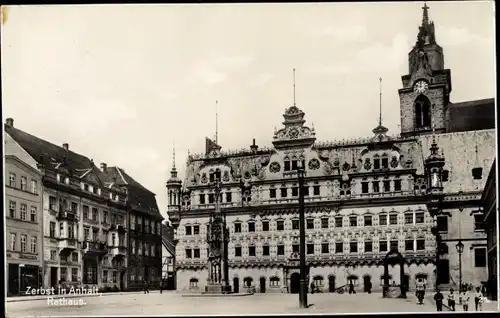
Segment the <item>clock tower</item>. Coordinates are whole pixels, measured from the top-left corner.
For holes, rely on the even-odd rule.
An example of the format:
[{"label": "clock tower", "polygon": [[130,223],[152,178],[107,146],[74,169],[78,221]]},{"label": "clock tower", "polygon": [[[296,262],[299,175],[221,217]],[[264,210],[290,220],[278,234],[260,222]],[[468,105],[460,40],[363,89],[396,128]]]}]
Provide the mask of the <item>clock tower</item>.
[{"label": "clock tower", "polygon": [[417,135],[430,133],[434,130],[437,132],[445,132],[445,123],[451,89],[451,74],[450,70],[444,68],[444,60],[443,49],[437,44],[435,34],[434,23],[429,20],[428,11],[429,7],[424,3],[422,23],[419,29],[417,40],[413,48],[409,53],[409,74],[402,76],[402,80],[403,88],[399,89],[401,118],[401,131],[402,135]]}]

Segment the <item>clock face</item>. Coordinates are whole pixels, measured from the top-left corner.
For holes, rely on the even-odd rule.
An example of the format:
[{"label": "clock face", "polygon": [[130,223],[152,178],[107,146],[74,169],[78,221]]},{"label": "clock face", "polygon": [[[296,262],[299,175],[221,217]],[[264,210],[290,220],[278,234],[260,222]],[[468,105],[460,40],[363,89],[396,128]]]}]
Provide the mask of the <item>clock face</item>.
[{"label": "clock face", "polygon": [[428,86],[427,82],[421,80],[421,81],[416,82],[414,86],[414,91],[418,93],[422,93],[428,90]]}]

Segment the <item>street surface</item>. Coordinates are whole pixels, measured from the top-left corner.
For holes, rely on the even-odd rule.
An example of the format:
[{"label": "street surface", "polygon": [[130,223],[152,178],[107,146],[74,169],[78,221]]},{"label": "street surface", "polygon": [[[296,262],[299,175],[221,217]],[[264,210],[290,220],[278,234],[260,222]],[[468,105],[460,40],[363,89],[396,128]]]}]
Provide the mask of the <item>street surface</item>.
[{"label": "street surface", "polygon": [[[98,315],[98,316],[113,315],[200,315],[279,314],[287,313],[296,314],[321,313],[325,314],[385,312],[436,312],[435,305],[428,300],[422,305],[417,305],[415,297],[411,295],[409,299],[382,299],[380,294],[373,294],[359,293],[354,295],[329,293],[308,295],[310,309],[298,309],[298,294],[258,294],[241,297],[183,297],[180,293],[169,291],[162,294],[155,292],[148,294],[141,294],[109,295],[97,297],[84,297],[71,299],[76,302],[82,300],[84,304],[75,305],[67,304],[49,304],[47,300],[38,300],[15,302],[7,302],[7,317],[45,316],[58,317]],[[496,310],[496,302],[488,304],[492,310]]]}]

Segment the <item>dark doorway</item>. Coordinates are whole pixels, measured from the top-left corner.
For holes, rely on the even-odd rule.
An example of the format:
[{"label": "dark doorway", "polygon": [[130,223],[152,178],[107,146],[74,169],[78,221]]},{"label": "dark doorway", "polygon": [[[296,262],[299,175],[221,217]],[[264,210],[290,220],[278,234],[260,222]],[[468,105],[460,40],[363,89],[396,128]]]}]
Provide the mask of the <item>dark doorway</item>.
[{"label": "dark doorway", "polygon": [[298,273],[293,273],[290,278],[290,293],[295,294],[299,293],[300,287],[300,274]]},{"label": "dark doorway", "polygon": [[239,293],[239,279],[238,277],[234,277],[233,280],[233,287],[234,293]]},{"label": "dark doorway", "polygon": [[19,292],[19,265],[17,264],[9,264],[8,267],[8,278],[9,276],[8,283],[8,295],[17,295]]},{"label": "dark doorway", "polygon": [[123,272],[120,272],[120,290],[123,291],[124,291],[125,287],[124,280],[125,282],[125,272],[121,271]]},{"label": "dark doorway", "polygon": [[371,278],[370,276],[364,276],[363,279],[364,292],[370,292]]},{"label": "dark doorway", "polygon": [[404,288],[405,292],[408,292],[409,290],[409,275],[405,274],[403,277],[402,283]]},{"label": "dark doorway", "polygon": [[445,259],[441,259],[437,267],[438,272],[439,284],[449,284],[450,280],[450,273],[449,264],[449,260]]},{"label": "dark doorway", "polygon": [[329,276],[328,279],[329,292],[335,292],[335,276]]},{"label": "dark doorway", "polygon": [[406,298],[406,288],[404,285],[404,275],[405,277],[404,268],[405,260],[403,256],[395,249],[391,249],[386,255],[384,259],[384,272],[383,279],[384,277],[383,288],[383,298],[388,297],[388,293],[390,284],[389,279],[389,271],[388,269],[389,265],[394,265],[398,264],[400,267],[400,298]]},{"label": "dark doorway", "polygon": [[50,270],[50,286],[56,288],[57,288],[58,282],[57,278],[58,272],[58,268],[56,267],[51,267]]},{"label": "dark doorway", "polygon": [[260,280],[260,293],[265,293],[266,291],[266,279],[265,277],[261,277]]}]

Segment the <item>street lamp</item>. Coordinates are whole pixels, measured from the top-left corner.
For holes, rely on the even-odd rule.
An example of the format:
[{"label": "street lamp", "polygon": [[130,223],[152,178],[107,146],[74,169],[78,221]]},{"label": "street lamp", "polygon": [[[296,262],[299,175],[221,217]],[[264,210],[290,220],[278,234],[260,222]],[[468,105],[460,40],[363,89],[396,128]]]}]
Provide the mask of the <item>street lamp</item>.
[{"label": "street lamp", "polygon": [[300,281],[299,298],[299,302],[300,308],[307,308],[307,286],[306,267],[305,234],[305,219],[304,196],[304,182],[305,170],[303,166],[301,161],[299,161],[297,171],[299,187],[299,225],[300,265]]},{"label": "street lamp", "polygon": [[456,247],[459,257],[459,292],[461,292],[462,288],[462,254],[464,249],[464,245],[460,239],[459,241],[456,245]]}]

